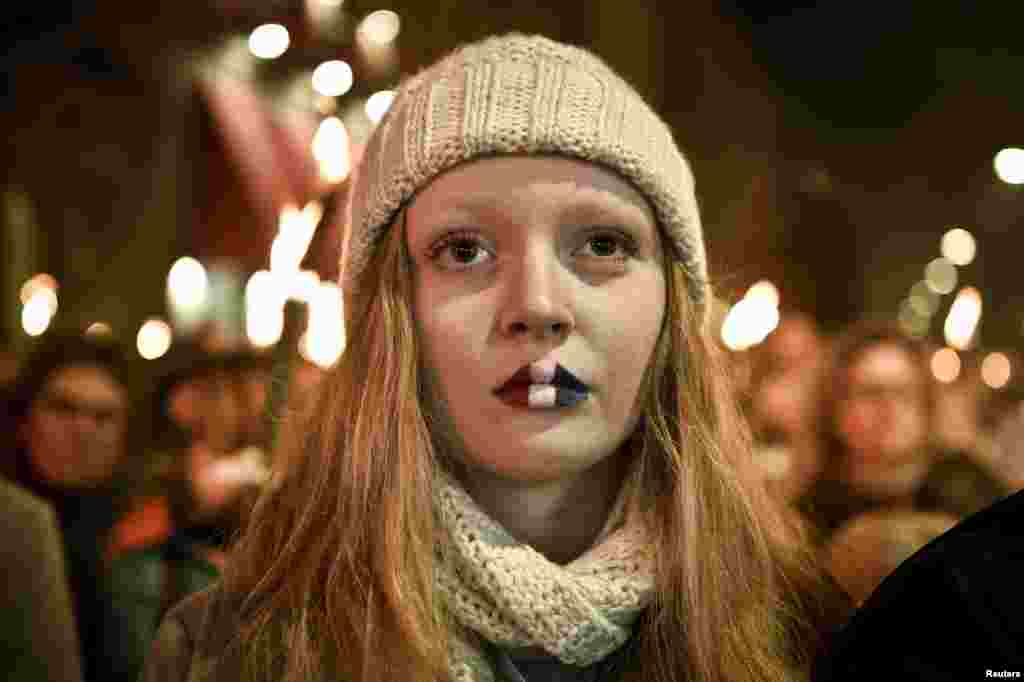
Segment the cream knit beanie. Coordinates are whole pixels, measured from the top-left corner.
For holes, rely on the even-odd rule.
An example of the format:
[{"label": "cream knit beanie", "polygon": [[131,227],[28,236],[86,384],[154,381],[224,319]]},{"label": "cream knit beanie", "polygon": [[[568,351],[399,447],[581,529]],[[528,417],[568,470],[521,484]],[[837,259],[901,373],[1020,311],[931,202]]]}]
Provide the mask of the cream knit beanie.
[{"label": "cream knit beanie", "polygon": [[616,171],[647,197],[687,274],[690,295],[703,316],[708,295],[705,251],[692,173],[666,125],[627,83],[591,52],[538,36],[508,34],[463,47],[403,83],[398,88],[391,107],[372,134],[353,179],[341,259],[341,284],[348,295],[354,291],[371,253],[406,202],[442,172],[471,159],[502,154],[561,155],[595,163]]}]

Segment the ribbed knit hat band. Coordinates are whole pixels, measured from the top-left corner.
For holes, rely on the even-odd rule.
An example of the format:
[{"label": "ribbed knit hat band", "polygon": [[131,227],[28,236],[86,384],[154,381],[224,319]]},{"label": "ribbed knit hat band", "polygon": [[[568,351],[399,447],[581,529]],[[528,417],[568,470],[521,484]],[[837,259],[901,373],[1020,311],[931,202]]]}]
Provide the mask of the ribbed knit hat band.
[{"label": "ribbed knit hat band", "polygon": [[369,140],[362,159],[354,174],[341,259],[341,284],[351,295],[372,253],[404,204],[441,173],[468,160],[487,156],[520,154],[565,156],[599,164],[620,174],[646,196],[688,277],[690,295],[701,311],[707,307],[706,258],[692,174],[670,131],[638,94],[600,59],[585,50],[537,36],[510,34],[463,47],[400,85],[391,106]]}]

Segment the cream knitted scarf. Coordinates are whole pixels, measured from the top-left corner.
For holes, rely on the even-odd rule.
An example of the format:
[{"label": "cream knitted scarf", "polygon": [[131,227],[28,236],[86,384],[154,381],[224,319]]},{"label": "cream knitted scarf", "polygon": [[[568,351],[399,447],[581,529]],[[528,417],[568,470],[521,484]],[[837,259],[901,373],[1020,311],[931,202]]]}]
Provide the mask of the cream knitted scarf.
[{"label": "cream knitted scarf", "polygon": [[437,567],[437,587],[458,626],[452,643],[452,678],[457,682],[493,682],[498,678],[482,648],[481,637],[501,647],[541,647],[566,664],[586,667],[616,651],[630,636],[634,622],[653,597],[653,561],[643,528],[628,504],[634,485],[627,479],[601,533],[588,551],[564,567],[550,561],[533,548],[514,539],[501,525],[484,512],[453,477],[443,471],[436,487],[435,508],[445,549]]}]

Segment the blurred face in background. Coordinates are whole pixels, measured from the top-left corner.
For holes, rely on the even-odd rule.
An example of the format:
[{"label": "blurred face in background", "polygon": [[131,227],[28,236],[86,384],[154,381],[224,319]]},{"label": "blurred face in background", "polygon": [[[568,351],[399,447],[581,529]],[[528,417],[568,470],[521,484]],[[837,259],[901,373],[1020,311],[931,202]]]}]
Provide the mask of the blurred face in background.
[{"label": "blurred face in background", "polygon": [[822,354],[821,342],[811,324],[800,317],[787,319],[768,337],[761,352],[761,375],[752,395],[752,422],[762,435],[772,434],[786,442],[810,431],[816,418],[816,389],[822,366],[821,358]]},{"label": "blurred face in background", "polygon": [[215,372],[210,374],[194,377],[175,386],[169,400],[171,416],[179,425],[192,433],[194,438],[216,452],[230,452],[238,447],[244,428],[245,413],[242,401],[231,376],[222,372]]},{"label": "blurred face in background", "polygon": [[49,377],[31,406],[19,433],[36,473],[52,486],[69,489],[93,487],[108,481],[124,454],[127,423],[127,397],[125,389],[106,369],[95,366],[73,366],[59,369]]},{"label": "blurred face in background", "polygon": [[265,417],[269,395],[271,376],[271,371],[260,369],[248,369],[239,373],[236,379],[236,390],[240,399],[242,414],[244,435],[243,440],[243,445],[269,446],[269,436],[266,432]]},{"label": "blurred face in background", "polygon": [[927,380],[907,350],[893,343],[883,343],[866,349],[855,358],[846,375],[846,389],[836,405],[836,432],[844,446],[846,475],[852,483],[884,478],[891,473],[920,461],[925,454],[930,419],[927,398]]}]

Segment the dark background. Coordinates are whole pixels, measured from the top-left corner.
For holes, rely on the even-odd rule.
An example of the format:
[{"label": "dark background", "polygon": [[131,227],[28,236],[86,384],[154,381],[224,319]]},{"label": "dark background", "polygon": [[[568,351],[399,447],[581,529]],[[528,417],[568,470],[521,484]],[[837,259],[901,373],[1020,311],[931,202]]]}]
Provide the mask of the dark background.
[{"label": "dark background", "polygon": [[[979,242],[976,261],[960,271],[960,283],[978,286],[985,300],[980,339],[983,348],[1019,347],[1024,311],[1020,274],[1022,194],[993,175],[992,158],[1003,146],[1024,146],[1021,50],[996,45],[1019,45],[1022,8],[1004,2],[770,3],[747,1],[601,0],[474,2],[467,0],[372,2],[346,1],[345,10],[353,20],[381,7],[397,11],[403,20],[397,70],[366,78],[358,70],[353,97],[387,87],[463,42],[506,30],[533,32],[588,46],[622,72],[668,121],[695,168],[713,274],[722,294],[733,299],[755,280],[767,278],[779,284],[783,307],[811,312],[830,332],[863,315],[896,316],[901,301],[938,252],[941,235],[954,225],[968,228]],[[128,339],[147,315],[163,315],[167,268],[181,255],[235,259],[247,272],[266,266],[274,228],[260,215],[259,202],[241,176],[207,99],[196,89],[193,66],[198,56],[270,19],[293,29],[293,50],[257,77],[254,86],[270,94],[275,80],[332,56],[354,60],[350,39],[318,40],[304,27],[304,6],[299,0],[139,3],[78,1],[8,7],[3,39],[3,184],[28,196],[34,216],[30,257],[8,237],[2,246],[4,334],[7,345],[21,344],[17,290],[27,274],[47,270],[62,282],[60,324],[81,326],[103,318]],[[335,276],[336,239],[318,238],[310,261],[327,277]],[[938,342],[948,298],[930,330]],[[6,234],[12,234],[10,210],[5,212]]]}]

